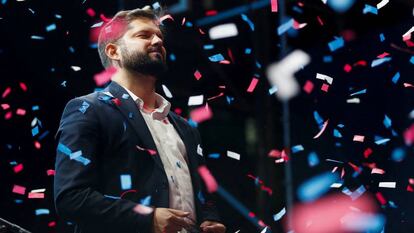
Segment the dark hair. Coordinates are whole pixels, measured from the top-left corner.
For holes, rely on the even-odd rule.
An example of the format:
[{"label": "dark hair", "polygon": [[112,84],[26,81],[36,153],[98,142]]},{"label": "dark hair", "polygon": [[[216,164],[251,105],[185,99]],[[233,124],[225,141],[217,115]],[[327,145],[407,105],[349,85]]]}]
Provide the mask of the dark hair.
[{"label": "dark hair", "polygon": [[98,39],[98,51],[101,62],[104,67],[108,68],[112,65],[111,61],[105,52],[105,48],[108,43],[116,43],[124,34],[128,29],[128,24],[134,20],[142,18],[146,19],[155,20],[159,20],[162,13],[161,9],[157,10],[153,10],[148,7],[145,7],[141,9],[139,8],[131,10],[121,11],[115,14],[115,16],[101,28]]}]

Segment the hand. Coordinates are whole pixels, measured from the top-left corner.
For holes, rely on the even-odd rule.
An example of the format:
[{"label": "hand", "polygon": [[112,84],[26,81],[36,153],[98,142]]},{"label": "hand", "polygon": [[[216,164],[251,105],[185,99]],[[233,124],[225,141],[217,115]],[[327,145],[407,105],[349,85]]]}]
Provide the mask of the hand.
[{"label": "hand", "polygon": [[225,233],[226,229],[226,227],[222,224],[217,222],[211,221],[204,221],[200,226],[202,232],[211,233]]},{"label": "hand", "polygon": [[186,222],[184,218],[188,216],[191,213],[178,210],[166,208],[156,208],[154,211],[153,225],[154,233],[176,233],[182,229],[182,228],[186,228],[188,227],[188,223]]}]

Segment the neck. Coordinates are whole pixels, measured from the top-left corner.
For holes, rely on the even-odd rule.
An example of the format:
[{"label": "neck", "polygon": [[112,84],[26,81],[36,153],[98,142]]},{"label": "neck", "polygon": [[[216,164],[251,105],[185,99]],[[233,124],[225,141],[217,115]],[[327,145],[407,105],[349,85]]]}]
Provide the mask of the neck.
[{"label": "neck", "polygon": [[152,109],[156,109],[156,96],[155,89],[156,77],[150,75],[146,75],[139,73],[134,73],[127,71],[123,69],[118,69],[116,73],[112,77],[112,81],[116,82],[129,90],[144,101],[145,106]]}]

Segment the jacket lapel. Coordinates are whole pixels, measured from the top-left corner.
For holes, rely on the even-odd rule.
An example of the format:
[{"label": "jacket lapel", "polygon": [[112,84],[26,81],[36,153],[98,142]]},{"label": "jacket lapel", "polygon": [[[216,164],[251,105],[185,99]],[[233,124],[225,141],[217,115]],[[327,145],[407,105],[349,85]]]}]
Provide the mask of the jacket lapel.
[{"label": "jacket lapel", "polygon": [[[136,104],[133,100],[131,96],[129,96],[125,89],[115,82],[111,82],[108,86],[103,92],[109,92],[113,96],[112,103],[124,116],[142,141],[143,143],[142,147],[150,150],[157,151],[155,143],[147,125],[140,111]],[[155,155],[151,155],[155,162],[160,168],[164,169],[160,158],[158,152]]]}]

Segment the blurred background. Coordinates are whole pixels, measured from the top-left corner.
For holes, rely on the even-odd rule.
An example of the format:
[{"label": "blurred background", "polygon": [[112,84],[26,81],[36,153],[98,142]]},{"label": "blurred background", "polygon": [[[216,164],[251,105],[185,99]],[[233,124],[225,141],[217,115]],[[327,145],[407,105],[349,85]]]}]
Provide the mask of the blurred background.
[{"label": "blurred background", "polygon": [[[96,34],[100,27],[119,10],[148,6],[155,8],[162,5],[172,17],[163,21],[166,32],[169,71],[159,84],[159,93],[167,97],[172,104],[172,110],[186,118],[201,132],[207,164],[217,181],[239,205],[218,194],[219,210],[228,232],[286,232],[294,229],[286,227],[290,206],[286,199],[286,191],[293,190],[289,196],[294,206],[309,208],[314,217],[335,214],[335,207],[340,208],[340,198],[348,198],[345,205],[348,212],[359,199],[369,201],[374,213],[368,222],[364,217],[358,220],[376,224],[354,228],[334,228],[315,232],[414,232],[414,160],[413,155],[414,89],[414,37],[409,30],[414,26],[414,0],[308,0],[258,0],[254,1],[234,0],[168,0],[164,1],[118,0],[1,0],[0,7],[0,138],[0,217],[17,224],[33,232],[72,232],[73,224],[59,220],[53,205],[53,174],[56,144],[54,138],[63,109],[68,100],[103,88],[108,82],[99,82],[96,75],[103,71],[96,48]],[[309,55],[311,61],[294,74],[300,91],[286,103],[275,97],[283,86],[271,85],[267,73],[268,67],[279,62],[293,51],[299,49]],[[212,117],[197,123],[190,119],[190,112],[206,105],[212,110]],[[237,29],[231,36],[228,29],[219,31],[220,39],[213,39],[210,29],[228,23]],[[293,225],[300,224],[304,229],[295,228],[295,232],[312,232],[312,221],[299,222],[299,217],[292,216]],[[189,96],[204,95],[203,105],[188,106]],[[317,208],[317,201],[336,194],[328,208]],[[322,181],[326,174],[337,174],[336,178],[327,184]],[[286,182],[286,170],[291,171],[292,182]],[[229,157],[232,152],[239,154],[241,159]]]}]

